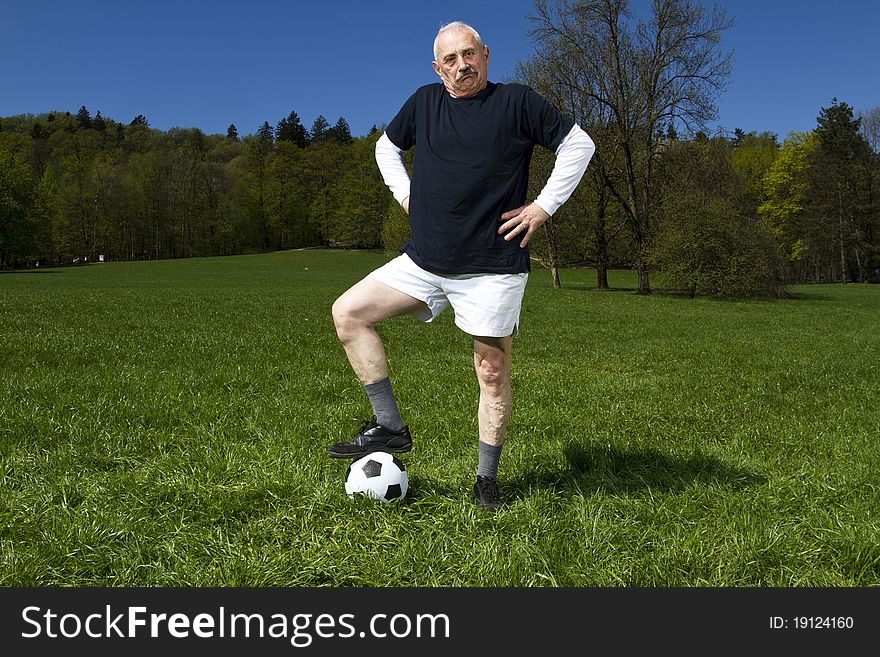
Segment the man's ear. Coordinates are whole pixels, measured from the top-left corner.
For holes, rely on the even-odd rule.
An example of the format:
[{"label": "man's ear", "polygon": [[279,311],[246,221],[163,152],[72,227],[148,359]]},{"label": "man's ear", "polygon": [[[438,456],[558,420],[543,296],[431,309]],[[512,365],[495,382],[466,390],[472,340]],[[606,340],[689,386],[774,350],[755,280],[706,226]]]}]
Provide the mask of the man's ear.
[{"label": "man's ear", "polygon": [[432,61],[432,67],[436,74],[442,78],[442,71],[439,65],[436,61]]}]

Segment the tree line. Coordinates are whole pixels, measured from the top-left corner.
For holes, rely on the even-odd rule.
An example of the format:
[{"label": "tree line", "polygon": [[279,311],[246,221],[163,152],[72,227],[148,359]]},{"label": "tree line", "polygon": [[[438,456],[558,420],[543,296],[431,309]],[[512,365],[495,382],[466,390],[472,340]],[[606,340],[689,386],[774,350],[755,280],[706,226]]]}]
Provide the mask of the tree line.
[{"label": "tree line", "polygon": [[[818,112],[816,128],[808,133],[791,133],[780,144],[776,134],[748,132],[708,135],[706,126],[718,117],[716,100],[732,70],[732,56],[722,48],[722,35],[731,25],[722,7],[688,0],[653,0],[649,17],[633,16],[625,0],[537,0],[531,21],[535,55],[519,66],[518,79],[532,86],[577,120],[597,142],[597,151],[577,192],[533,238],[533,257],[550,269],[558,286],[562,266],[584,264],[597,267],[599,288],[607,288],[610,267],[632,267],[638,271],[638,292],[647,293],[655,286],[699,294],[735,296],[777,296],[789,282],[868,282],[880,266],[880,107],[857,115],[851,106],[835,98]],[[242,138],[233,124],[224,135],[208,135],[195,128],[156,131],[142,114],[125,125],[82,107],[77,111],[0,118],[0,268],[104,259],[131,260],[236,254],[305,247],[384,248],[392,252],[410,237],[406,217],[383,184],[372,153],[381,128],[355,138],[343,116],[333,125],[320,115],[308,131],[295,112]],[[537,148],[531,162],[531,194],[536,195],[553,166],[553,154]]]},{"label": "tree line", "polygon": [[367,136],[354,138],[343,116],[333,126],[321,115],[307,131],[295,111],[272,125],[266,122],[253,134],[240,138],[236,126],[230,125],[226,135],[208,135],[196,128],[152,129],[142,114],[126,125],[83,107],[75,114],[57,112],[0,119],[0,264],[5,267],[107,260],[134,260],[239,254],[311,246],[379,248],[381,227],[387,212],[389,196],[374,161],[373,149],[380,132],[375,127]]}]

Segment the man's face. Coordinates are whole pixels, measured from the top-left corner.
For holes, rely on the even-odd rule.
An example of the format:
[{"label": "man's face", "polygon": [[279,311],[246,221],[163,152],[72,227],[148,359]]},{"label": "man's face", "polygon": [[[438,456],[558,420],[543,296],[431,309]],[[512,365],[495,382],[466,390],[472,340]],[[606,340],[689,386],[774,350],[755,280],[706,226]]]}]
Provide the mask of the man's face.
[{"label": "man's face", "polygon": [[487,46],[479,46],[473,34],[467,30],[450,30],[440,35],[437,41],[437,60],[432,63],[434,70],[441,78],[446,89],[454,96],[464,98],[475,95],[484,89],[488,83],[487,73],[488,69],[489,50]]}]

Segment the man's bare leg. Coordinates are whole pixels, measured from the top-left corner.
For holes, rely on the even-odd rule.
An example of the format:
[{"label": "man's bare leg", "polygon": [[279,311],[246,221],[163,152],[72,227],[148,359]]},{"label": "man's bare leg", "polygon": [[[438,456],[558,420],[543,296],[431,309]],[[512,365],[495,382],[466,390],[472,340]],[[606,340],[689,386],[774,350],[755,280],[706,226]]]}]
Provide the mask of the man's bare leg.
[{"label": "man's bare leg", "polygon": [[353,286],[337,299],[332,308],[332,314],[337,333],[356,376],[365,385],[385,379],[389,376],[386,354],[380,337],[374,328],[380,321],[396,316],[410,314],[426,307],[423,302],[371,278],[365,278]]},{"label": "man's bare leg", "polygon": [[474,337],[474,364],[480,387],[480,396],[478,414],[479,435],[480,441],[498,447],[503,444],[512,403],[510,375],[510,359],[512,344],[512,336],[499,338],[489,337]]},{"label": "man's bare leg", "polygon": [[354,372],[363,385],[373,409],[374,418],[364,423],[352,439],[336,443],[328,448],[328,454],[335,458],[358,458],[372,451],[403,452],[412,449],[412,440],[408,429],[403,422],[392,390],[384,346],[374,326],[384,319],[425,309],[424,303],[373,279],[365,278],[347,291],[333,304],[332,314],[338,337],[342,343]]},{"label": "man's bare leg", "polygon": [[504,506],[497,489],[497,472],[512,404],[510,376],[510,360],[512,344],[512,336],[500,338],[474,337],[474,364],[480,387],[480,396],[478,412],[479,438],[479,458],[476,478],[472,498],[479,507],[494,511]]}]

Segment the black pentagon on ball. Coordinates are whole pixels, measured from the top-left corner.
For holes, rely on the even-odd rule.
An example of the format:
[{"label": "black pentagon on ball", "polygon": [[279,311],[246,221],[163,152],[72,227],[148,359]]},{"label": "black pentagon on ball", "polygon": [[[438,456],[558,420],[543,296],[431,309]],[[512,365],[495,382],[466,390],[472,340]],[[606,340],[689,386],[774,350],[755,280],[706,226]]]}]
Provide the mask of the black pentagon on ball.
[{"label": "black pentagon on ball", "polygon": [[381,474],[382,466],[381,462],[371,459],[362,465],[362,470],[364,474],[367,478],[377,477]]},{"label": "black pentagon on ball", "polygon": [[393,484],[388,486],[385,495],[385,499],[390,500],[397,499],[401,497],[402,491],[400,484]]}]

